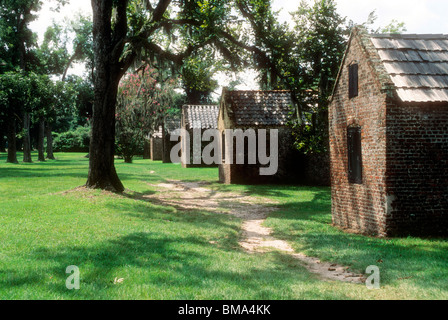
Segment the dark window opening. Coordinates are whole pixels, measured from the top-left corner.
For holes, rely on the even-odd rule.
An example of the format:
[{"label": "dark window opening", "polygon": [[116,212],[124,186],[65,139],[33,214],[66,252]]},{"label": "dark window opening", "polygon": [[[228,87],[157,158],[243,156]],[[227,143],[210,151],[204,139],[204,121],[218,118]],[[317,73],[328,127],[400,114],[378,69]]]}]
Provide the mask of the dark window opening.
[{"label": "dark window opening", "polygon": [[225,153],[226,151],[225,142],[226,144],[225,135],[225,129],[222,133],[221,148],[221,153],[222,163],[225,163],[225,159],[226,155]]},{"label": "dark window opening", "polygon": [[347,139],[348,161],[348,173],[349,183],[362,184],[362,158],[361,135],[361,127],[352,127],[347,129]]},{"label": "dark window opening", "polygon": [[358,64],[353,64],[349,66],[349,98],[352,98],[358,96]]}]

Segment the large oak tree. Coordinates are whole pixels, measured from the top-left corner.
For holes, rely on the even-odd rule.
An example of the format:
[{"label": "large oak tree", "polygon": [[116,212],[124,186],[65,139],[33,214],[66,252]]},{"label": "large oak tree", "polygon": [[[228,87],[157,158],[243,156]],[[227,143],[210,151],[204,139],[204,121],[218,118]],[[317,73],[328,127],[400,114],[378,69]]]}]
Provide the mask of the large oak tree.
[{"label": "large oak tree", "polygon": [[176,67],[180,68],[186,58],[202,47],[211,46],[234,67],[242,64],[241,49],[262,54],[255,46],[248,45],[239,37],[237,21],[232,15],[232,10],[238,10],[237,4],[245,1],[239,0],[228,2],[217,0],[198,1],[188,0],[159,0],[156,4],[148,0],[121,1],[107,0],[92,0],[93,18],[94,65],[95,71],[94,85],[95,89],[90,150],[90,165],[86,186],[90,188],[98,188],[121,193],[125,189],[117,174],[114,163],[115,124],[116,104],[119,81],[133,63],[139,58],[146,57],[152,60],[169,61]]}]

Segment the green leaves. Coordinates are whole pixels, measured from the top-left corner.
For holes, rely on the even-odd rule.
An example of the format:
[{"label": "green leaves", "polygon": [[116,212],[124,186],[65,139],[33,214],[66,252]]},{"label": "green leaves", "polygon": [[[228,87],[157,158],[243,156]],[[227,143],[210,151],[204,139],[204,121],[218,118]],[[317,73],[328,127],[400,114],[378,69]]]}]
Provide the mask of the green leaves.
[{"label": "green leaves", "polygon": [[183,86],[186,92],[191,104],[195,104],[208,103],[211,98],[210,96],[213,91],[217,89],[219,83],[212,78],[219,68],[213,60],[213,56],[207,50],[201,50],[200,54],[196,54],[186,59],[181,69]]},{"label": "green leaves", "polygon": [[7,72],[0,75],[0,89],[1,95],[0,104],[0,108],[5,111],[6,114],[11,115],[15,113],[19,113],[25,108],[29,107],[30,93],[30,82],[28,78],[20,71],[13,72]]},{"label": "green leaves", "polygon": [[47,75],[40,75],[33,72],[26,74],[20,71],[16,72],[8,72],[0,75],[0,108],[5,111],[5,116],[9,118],[14,114],[20,114],[23,112],[33,113],[33,118],[36,119],[44,115],[50,121],[63,114],[61,107],[70,105],[72,93],[70,85],[60,82],[54,83]]},{"label": "green leaves", "polygon": [[116,113],[116,129],[117,135],[116,139],[119,150],[125,158],[131,159],[143,146],[144,140],[149,134],[157,129],[162,123],[165,116],[170,110],[174,108],[175,86],[175,81],[172,79],[163,79],[159,71],[150,65],[144,65],[133,73],[128,73],[120,82],[117,108]]}]

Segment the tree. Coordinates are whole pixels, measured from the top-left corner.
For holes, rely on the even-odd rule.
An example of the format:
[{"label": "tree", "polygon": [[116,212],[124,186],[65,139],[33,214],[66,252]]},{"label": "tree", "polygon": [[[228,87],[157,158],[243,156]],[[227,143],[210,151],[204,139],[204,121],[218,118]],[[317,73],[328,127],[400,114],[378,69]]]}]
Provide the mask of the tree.
[{"label": "tree", "polygon": [[[40,9],[41,1],[37,0],[21,0],[15,1],[9,0],[5,0],[0,3],[0,56],[5,59],[6,69],[11,71],[18,67],[24,71],[29,71],[37,64],[37,60],[35,51],[36,45],[36,36],[28,27],[30,22],[34,21],[38,17],[34,14]],[[24,107],[22,118],[24,131],[23,132],[23,147],[24,151],[23,158],[23,162],[31,162],[31,150],[29,128],[30,130],[30,115],[27,109]]]},{"label": "tree", "polygon": [[43,41],[40,47],[36,51],[39,61],[39,73],[51,75],[62,75],[69,64],[69,54],[67,46],[68,46],[69,38],[68,31],[62,26],[54,23],[48,27],[44,35]]},{"label": "tree", "polygon": [[70,123],[71,127],[82,126],[88,125],[93,113],[93,109],[94,91],[93,84],[90,78],[85,79],[74,75],[67,76],[66,82],[70,84],[75,95],[74,98],[74,111],[73,120],[71,124]]},{"label": "tree", "polygon": [[17,67],[23,70],[31,70],[36,61],[35,49],[36,45],[36,36],[29,28],[29,23],[33,21],[37,18],[36,12],[41,8],[41,1],[37,0],[1,0],[0,5],[0,55],[4,61],[6,71],[13,71]]},{"label": "tree", "polygon": [[[68,118],[73,115],[73,107],[75,103],[75,96],[77,92],[74,89],[71,83],[63,81],[56,81],[54,82],[49,79],[45,81],[47,84],[47,88],[43,91],[45,95],[43,100],[44,104],[42,109],[43,113],[43,118],[45,122],[44,130],[42,129],[42,125],[40,122],[40,133],[44,135],[39,138],[39,142],[43,144],[43,136],[47,137],[47,154],[46,158],[53,160],[55,159],[53,152],[53,139],[52,130],[54,125],[63,118]],[[43,149],[39,151],[43,153]]]},{"label": "tree", "polygon": [[328,148],[328,113],[327,115],[329,97],[331,95],[345,49],[350,30],[343,17],[338,14],[335,1],[331,0],[317,0],[311,7],[307,2],[302,1],[298,11],[293,14],[295,25],[294,29],[297,41],[295,52],[296,60],[292,61],[302,66],[302,83],[301,98],[304,121],[295,121],[293,127],[295,131],[297,148],[305,153],[313,153],[326,152]]},{"label": "tree", "polygon": [[95,58],[94,57],[95,77],[94,83],[95,89],[94,106],[92,126],[92,134],[89,157],[89,172],[86,187],[98,188],[121,192],[124,188],[116,172],[114,165],[115,121],[116,103],[119,81],[130,65],[132,61],[121,59],[125,45],[125,40],[127,33],[127,9],[128,1],[115,2],[108,0],[92,0],[93,18],[93,35]]},{"label": "tree", "polygon": [[185,92],[186,92],[188,104],[209,104],[211,101],[211,93],[218,88],[218,82],[212,78],[217,71],[213,65],[212,58],[206,56],[207,52],[202,52],[205,54],[196,54],[186,59],[181,69],[183,85]]},{"label": "tree", "polygon": [[[66,94],[65,86],[61,84],[54,84],[48,79],[37,74],[62,75],[64,79],[71,62],[78,59],[86,59],[92,56],[91,43],[91,23],[81,16],[78,22],[72,24],[72,29],[76,31],[74,56],[70,57],[67,48],[69,29],[54,24],[47,29],[42,46],[38,49],[36,35],[32,33],[27,25],[36,18],[42,2],[38,0],[30,0],[10,1],[6,0],[0,2],[0,53],[2,57],[0,72],[5,72],[9,70],[13,70],[17,67],[24,71],[23,78],[27,80],[29,95],[20,109],[22,113],[20,122],[17,118],[17,108],[11,125],[23,140],[24,162],[32,162],[31,156],[30,129],[32,120],[38,123],[39,129],[38,148],[40,161],[46,160],[43,155],[44,137],[47,136],[47,157],[52,158],[52,125],[57,119],[55,109],[59,112],[65,108],[61,106],[55,107],[57,99],[60,103],[69,101]],[[68,1],[65,0],[52,0],[57,7],[56,11]],[[23,130],[17,127],[22,124]],[[12,127],[9,131],[11,137]]]},{"label": "tree", "polygon": [[54,93],[54,85],[50,78],[46,75],[40,75],[30,71],[29,76],[30,90],[27,101],[28,113],[33,115],[32,116],[33,123],[37,123],[38,127],[38,137],[37,141],[38,157],[38,161],[45,161],[44,149],[45,127],[45,119],[51,107]]},{"label": "tree", "polygon": [[162,82],[158,82],[159,75],[157,70],[147,65],[143,65],[137,72],[128,74],[120,83],[116,117],[117,121],[117,143],[119,152],[121,153],[126,163],[132,163],[133,156],[141,152],[145,139],[149,133],[154,131],[162,124],[166,113],[172,108],[174,94],[174,79],[167,79]]},{"label": "tree", "polygon": [[65,67],[62,78],[62,82],[66,79],[67,73],[73,62],[82,60],[85,61],[88,70],[90,70],[90,77],[93,82],[94,70],[93,62],[94,58],[93,49],[93,39],[92,30],[93,26],[90,18],[78,15],[74,20],[70,22],[70,26],[68,32],[74,33],[73,48],[73,53],[69,59]]},{"label": "tree", "polygon": [[27,105],[29,98],[28,94],[29,90],[29,82],[27,78],[23,76],[22,71],[16,72],[7,72],[0,75],[0,106],[2,122],[7,124],[6,125],[8,148],[7,163],[18,163],[16,151],[17,122],[20,118],[20,115],[23,111],[23,107]]},{"label": "tree", "polygon": [[[53,76],[62,76],[61,81],[57,83],[53,86],[54,92],[53,100],[59,100],[58,111],[66,111],[63,106],[64,101],[62,97],[67,98],[64,105],[67,105],[67,101],[71,101],[70,95],[67,90],[70,87],[63,84],[67,77],[67,73],[72,64],[76,61],[84,60],[91,71],[93,68],[92,23],[89,18],[79,15],[67,25],[64,26],[53,24],[46,30],[43,43],[37,51],[39,58],[41,72]],[[52,117],[45,116],[41,121],[45,121],[45,135],[47,138],[47,158],[54,159],[52,144],[53,138],[52,133],[53,125],[57,122],[58,118],[57,114],[53,111],[48,114]],[[89,101],[84,101],[76,100],[84,106],[91,104],[93,90],[90,88],[86,91],[88,81],[74,81],[79,91],[78,96],[81,100],[88,96]],[[73,44],[73,52],[70,56],[68,49],[68,44],[70,40]],[[39,132],[42,133],[42,123],[40,123],[40,128]],[[70,39],[70,34],[75,36],[73,40]],[[54,104],[48,108],[56,109]],[[93,80],[93,71],[89,74]],[[66,112],[60,114],[66,116]],[[42,142],[41,137],[38,142]]]},{"label": "tree", "polygon": [[[326,64],[334,52],[321,52],[321,62],[318,56],[313,56],[319,49],[318,43],[310,43],[316,46],[313,52],[307,52],[297,46],[306,40],[294,36],[297,31],[289,31],[287,26],[279,24],[271,6],[271,0],[235,0],[231,1],[209,0],[200,1],[190,0],[159,0],[154,6],[154,2],[141,0],[128,1],[92,0],[93,17],[94,77],[95,94],[93,112],[91,147],[89,173],[86,186],[92,188],[99,188],[120,192],[124,189],[114,167],[114,148],[116,104],[119,81],[134,62],[147,59],[151,62],[178,70],[183,67],[185,71],[198,70],[194,57],[203,49],[213,49],[226,62],[229,69],[236,70],[242,67],[250,66],[249,57],[257,69],[263,71],[262,82],[265,88],[285,88],[291,90],[293,99],[297,107],[298,120],[301,125],[305,117],[302,111],[309,112],[305,107],[311,107],[309,101],[303,103],[309,83],[310,74],[322,76],[321,82],[317,84],[317,91],[322,91],[321,101],[326,93],[322,90],[330,87],[333,74],[332,66]],[[320,0],[311,8],[304,11],[315,16],[310,21],[311,27],[322,30],[327,26],[333,27],[340,17],[335,15],[334,0]],[[337,50],[333,46],[339,43],[337,38],[325,43],[331,47],[320,46],[320,49]],[[300,59],[302,53],[315,60],[304,61]],[[318,23],[323,23],[325,27],[320,27]],[[315,63],[310,68],[309,63]]]},{"label": "tree", "polygon": [[[93,31],[95,79],[94,84],[95,90],[89,170],[86,186],[92,188],[99,188],[119,192],[125,190],[117,175],[114,164],[114,145],[116,104],[119,81],[135,60],[143,54],[153,59],[172,62],[175,66],[181,66],[184,60],[196,50],[207,45],[216,45],[225,56],[233,52],[228,48],[238,42],[230,33],[221,31],[227,29],[226,24],[230,20],[231,6],[226,2],[214,0],[201,2],[186,0],[179,1],[179,9],[176,18],[171,18],[170,8],[171,0],[159,0],[155,7],[148,1],[131,1],[92,0],[93,18]],[[183,38],[176,53],[172,49],[176,35],[175,28],[184,28],[189,30],[190,34],[188,38]],[[166,37],[160,35],[165,31]]]}]

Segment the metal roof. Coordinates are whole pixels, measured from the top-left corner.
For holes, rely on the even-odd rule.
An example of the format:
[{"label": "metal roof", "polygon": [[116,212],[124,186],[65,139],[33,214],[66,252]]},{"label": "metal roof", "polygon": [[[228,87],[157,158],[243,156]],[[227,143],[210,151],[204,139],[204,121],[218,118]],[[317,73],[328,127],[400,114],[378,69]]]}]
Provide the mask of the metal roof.
[{"label": "metal roof", "polygon": [[448,35],[438,35],[430,34],[424,35],[409,34],[405,35],[399,34],[378,34],[369,36],[387,72],[390,76],[399,97],[403,102],[448,102]]},{"label": "metal roof", "polygon": [[183,105],[183,123],[187,129],[217,129],[218,127],[219,105]]},{"label": "metal roof", "polygon": [[279,91],[227,91],[225,94],[229,96],[225,98],[230,104],[230,111],[233,115],[234,122],[236,126],[244,127],[253,126],[285,126],[290,118],[293,104],[291,99],[291,95],[290,91]]}]

